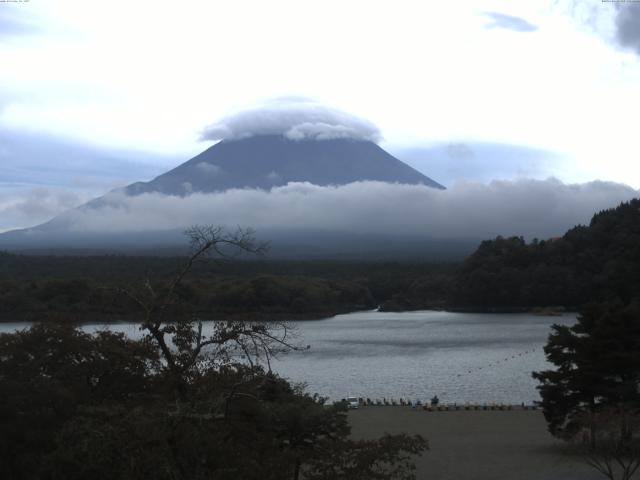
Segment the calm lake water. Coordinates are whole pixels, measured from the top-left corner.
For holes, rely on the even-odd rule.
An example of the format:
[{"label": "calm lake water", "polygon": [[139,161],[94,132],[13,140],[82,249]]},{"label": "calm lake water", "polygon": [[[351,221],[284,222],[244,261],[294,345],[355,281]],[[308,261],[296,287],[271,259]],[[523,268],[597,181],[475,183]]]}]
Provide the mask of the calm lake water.
[{"label": "calm lake water", "polygon": [[[297,344],[310,346],[309,350],[292,352],[274,361],[272,366],[275,371],[295,382],[306,382],[310,391],[335,399],[351,396],[375,398],[405,398],[425,400],[436,394],[442,402],[480,402],[528,403],[540,399],[530,372],[548,368],[542,348],[546,342],[551,323],[574,324],[576,314],[566,314],[561,317],[546,317],[527,314],[479,314],[424,311],[395,313],[371,311],[341,315],[324,320],[291,322],[297,329]],[[109,325],[112,330],[123,331],[133,337],[139,336],[137,324]],[[29,325],[17,323],[0,325],[0,331],[6,332]],[[101,324],[84,327],[90,331],[104,328]]]}]

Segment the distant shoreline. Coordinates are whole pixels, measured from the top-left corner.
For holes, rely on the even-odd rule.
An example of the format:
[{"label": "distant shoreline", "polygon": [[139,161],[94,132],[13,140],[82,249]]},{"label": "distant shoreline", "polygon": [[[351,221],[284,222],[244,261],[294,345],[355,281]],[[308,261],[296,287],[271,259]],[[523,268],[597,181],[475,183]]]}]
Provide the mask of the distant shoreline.
[{"label": "distant shoreline", "polygon": [[396,312],[419,311],[425,310],[432,311],[440,311],[456,313],[486,313],[505,314],[528,313],[543,316],[560,316],[564,313],[578,311],[577,307],[552,306],[546,307],[535,306],[519,307],[491,307],[469,306],[426,306],[422,308],[393,309],[382,306],[379,311],[386,312]]},{"label": "distant shoreline", "polygon": [[[319,312],[304,313],[282,312],[220,312],[206,315],[211,318],[199,317],[203,321],[223,321],[228,320],[255,321],[311,321],[327,319],[338,315],[368,311],[372,309],[335,309]],[[82,325],[138,323],[143,319],[122,315],[96,314],[76,316],[61,312],[62,313],[49,313],[43,318],[35,314],[30,315],[26,318],[17,319],[7,314],[0,316],[0,324],[13,323],[35,323],[39,321],[65,323]]]},{"label": "distant shoreline", "polygon": [[[521,308],[509,307],[478,308],[464,307],[439,307],[437,308],[427,308],[396,310],[387,309],[336,309],[319,312],[304,313],[282,312],[235,312],[229,313],[223,312],[214,314],[209,318],[201,317],[201,321],[227,321],[231,320],[264,322],[309,321],[316,321],[325,320],[340,315],[352,314],[362,312],[376,311],[392,313],[417,312],[423,311],[428,312],[442,312],[478,314],[531,314],[541,316],[561,316],[565,314],[574,313],[577,309],[567,309],[555,307],[546,308],[534,307]],[[46,314],[48,318],[39,318],[35,313],[32,318],[17,319],[8,315],[0,316],[0,324],[18,323],[31,324],[41,321],[45,322],[64,323],[79,325],[114,325],[130,323],[140,323],[141,319],[121,315],[91,314],[90,318],[75,316],[63,313]]]}]

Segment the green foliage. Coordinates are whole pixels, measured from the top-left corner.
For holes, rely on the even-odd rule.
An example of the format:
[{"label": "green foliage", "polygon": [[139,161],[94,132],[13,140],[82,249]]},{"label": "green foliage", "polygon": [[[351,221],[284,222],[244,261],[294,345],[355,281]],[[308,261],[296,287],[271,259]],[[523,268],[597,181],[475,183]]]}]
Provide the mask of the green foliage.
[{"label": "green foliage", "polygon": [[31,329],[11,334],[0,335],[0,410],[0,421],[3,433],[0,437],[0,478],[28,478],[38,473],[43,455],[54,448],[56,434],[67,422],[74,418],[83,406],[114,402],[128,403],[143,395],[150,386],[150,371],[158,361],[157,352],[146,342],[133,342],[118,334],[103,331],[92,337],[64,324],[51,325],[35,325]]},{"label": "green foliage", "polygon": [[[106,331],[91,336],[66,323],[39,324],[28,330],[0,336],[0,418],[3,434],[0,438],[0,474],[3,479],[129,479],[154,478],[159,480],[240,479],[324,478],[337,480],[359,478],[414,479],[411,458],[427,448],[421,437],[387,436],[379,440],[357,442],[350,439],[345,405],[327,406],[322,398],[308,394],[260,366],[262,362],[283,349],[297,348],[289,342],[287,324],[228,320],[214,323],[213,331],[205,334],[192,309],[197,290],[183,281],[198,259],[211,251],[225,256],[228,247],[258,253],[250,232],[240,229],[232,235],[217,227],[195,227],[187,232],[195,250],[171,281],[155,285],[149,280],[138,286],[118,290],[140,311],[143,340],[135,341]],[[290,288],[277,279],[266,276],[252,279],[243,294],[244,301],[264,305],[274,297],[284,302]],[[305,290],[294,284],[295,292],[290,298],[306,298],[315,303],[340,294],[321,282]],[[40,292],[41,299],[74,298],[58,285]]]},{"label": "green foliage", "polygon": [[562,438],[571,438],[584,428],[596,428],[589,424],[589,418],[603,410],[611,407],[637,410],[640,406],[640,393],[638,387],[640,383],[640,304],[636,301],[626,305],[619,302],[607,302],[590,304],[582,310],[575,325],[570,327],[554,325],[545,350],[548,359],[557,369],[533,373],[533,377],[541,382],[538,388],[541,394],[543,411],[551,433]]},{"label": "green foliage", "polygon": [[451,300],[454,305],[487,308],[505,307],[520,308],[535,306],[562,306],[575,308],[589,301],[616,298],[628,303],[640,290],[640,200],[636,199],[612,209],[595,214],[589,226],[578,226],[568,231],[563,237],[542,241],[535,240],[527,245],[522,237],[502,238],[482,242],[477,251],[464,262],[457,277],[453,296]]},{"label": "green foliage", "polygon": [[3,432],[0,442],[0,475],[5,479],[33,478],[70,479],[156,478],[161,479],[271,479],[296,478],[296,473],[304,472],[304,478],[348,479],[355,478],[413,478],[410,459],[424,450],[426,443],[419,437],[393,436],[374,441],[360,442],[350,440],[345,408],[342,404],[326,405],[323,399],[309,394],[259,367],[230,363],[200,363],[200,368],[185,375],[186,389],[178,399],[172,386],[171,372],[158,361],[159,351],[147,341],[134,342],[109,332],[88,335],[71,326],[43,324],[24,331],[0,336],[0,391],[0,420]]},{"label": "green foliage", "polygon": [[[197,312],[203,318],[271,319],[276,318],[320,318],[350,311],[374,308],[379,305],[388,310],[399,310],[443,307],[451,291],[450,287],[455,264],[389,262],[263,261],[222,262],[211,259],[204,259],[193,266],[188,279],[184,280],[176,290],[179,300],[171,314],[179,315],[181,311]],[[49,319],[63,319],[74,322],[131,320],[140,319],[143,313],[137,304],[117,293],[122,285],[135,285],[140,278],[148,277],[152,286],[159,291],[166,286],[184,258],[107,256],[79,257],[28,256],[5,254],[0,257],[0,321],[39,321]]]}]

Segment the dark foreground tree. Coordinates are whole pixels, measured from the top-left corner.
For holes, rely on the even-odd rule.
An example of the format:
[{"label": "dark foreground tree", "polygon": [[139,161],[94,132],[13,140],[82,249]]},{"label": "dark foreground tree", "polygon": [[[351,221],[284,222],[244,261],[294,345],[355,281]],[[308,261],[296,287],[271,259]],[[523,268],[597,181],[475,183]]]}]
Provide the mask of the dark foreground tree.
[{"label": "dark foreground tree", "polygon": [[640,305],[636,302],[625,306],[617,302],[590,304],[582,310],[574,326],[554,325],[545,348],[547,359],[557,367],[553,370],[533,373],[533,377],[540,381],[538,388],[541,394],[543,411],[549,425],[550,433],[560,437],[570,437],[584,427],[585,413],[596,413],[601,407],[615,405],[640,406],[640,394],[638,387],[640,380]]},{"label": "dark foreground tree", "polygon": [[37,325],[26,331],[0,337],[0,418],[3,434],[0,439],[0,474],[3,479],[43,478],[52,479],[268,479],[414,479],[412,457],[425,451],[426,443],[420,436],[392,435],[373,441],[351,441],[345,405],[331,405],[278,377],[270,369],[272,355],[295,347],[287,324],[247,322],[216,322],[211,330],[181,308],[176,293],[195,262],[211,251],[221,256],[260,251],[249,232],[240,230],[232,234],[216,228],[199,227],[189,231],[194,251],[169,285],[159,285],[148,279],[142,288],[125,287],[121,291],[145,311],[142,340],[136,341],[106,331],[92,336],[75,327]]},{"label": "dark foreground tree", "polygon": [[542,398],[541,404],[550,431],[553,435],[581,445],[583,455],[588,463],[611,478],[630,478],[638,467],[638,427],[640,415],[640,306],[637,301],[626,305],[619,302],[608,302],[589,305],[582,310],[574,326],[553,325],[545,351],[548,359],[557,369],[533,373],[533,377],[540,381],[538,388]]},{"label": "dark foreground tree", "polygon": [[159,364],[157,350],[146,340],[132,341],[117,333],[105,332],[89,335],[69,325],[49,324],[34,325],[31,329],[11,334],[0,335],[0,450],[0,479],[38,478],[41,472],[43,456],[56,448],[58,432],[79,415],[85,407],[93,405],[120,405],[124,408],[137,403],[147,396],[156,387],[154,374]]}]

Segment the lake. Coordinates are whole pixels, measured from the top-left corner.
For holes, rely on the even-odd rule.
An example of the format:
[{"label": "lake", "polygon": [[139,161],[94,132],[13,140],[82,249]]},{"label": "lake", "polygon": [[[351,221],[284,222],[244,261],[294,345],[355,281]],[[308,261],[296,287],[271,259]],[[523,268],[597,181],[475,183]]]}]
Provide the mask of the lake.
[{"label": "lake", "polygon": [[[577,315],[572,313],[557,317],[547,317],[528,314],[484,314],[443,312],[439,311],[389,312],[368,311],[345,314],[322,320],[289,322],[297,329],[297,344],[310,346],[309,350],[291,352],[278,358],[271,364],[275,371],[295,382],[306,382],[310,391],[335,400],[349,396],[395,399],[404,398],[425,400],[436,394],[442,402],[513,403],[530,402],[540,399],[530,372],[548,368],[543,349],[552,323],[573,324]],[[140,336],[136,324],[123,323],[108,326],[113,330],[122,331],[133,337]],[[28,326],[20,323],[0,324],[0,331],[9,331]],[[91,325],[84,327],[89,331],[100,329],[103,325]]]}]

